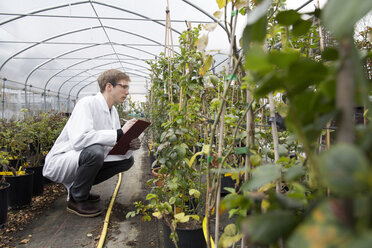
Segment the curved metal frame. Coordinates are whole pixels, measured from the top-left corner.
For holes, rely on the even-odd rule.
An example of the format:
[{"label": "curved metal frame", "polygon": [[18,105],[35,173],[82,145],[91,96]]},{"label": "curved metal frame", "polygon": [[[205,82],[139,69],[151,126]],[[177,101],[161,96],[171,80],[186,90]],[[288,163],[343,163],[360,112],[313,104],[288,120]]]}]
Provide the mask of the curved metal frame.
[{"label": "curved metal frame", "polygon": [[[83,73],[85,73],[93,69],[94,69],[104,66],[112,64],[118,63],[118,61],[113,61],[115,62],[111,62],[96,66],[83,71],[76,74],[63,82],[58,89],[58,93],[59,93],[62,87],[69,81],[75,77],[81,75]],[[144,76],[143,76],[139,75],[144,78],[149,79],[148,77]],[[83,81],[86,80],[85,78]],[[128,73],[127,71],[126,73]]]},{"label": "curved metal frame", "polygon": [[[31,14],[35,14],[57,9],[62,8],[73,6],[73,5],[90,4],[95,12],[93,3],[99,5],[115,9],[135,15],[156,23],[165,27],[163,23],[140,14],[139,13],[101,2],[89,0],[90,1],[84,1],[73,3],[61,5],[43,9],[30,12],[27,14],[15,17],[0,23],[0,26],[27,16]],[[11,56],[2,63],[0,67],[0,72],[8,62],[16,56],[38,45],[53,39],[61,37],[67,35],[92,29],[91,27],[78,30],[68,32],[51,37],[50,37],[25,48],[19,51]],[[28,81],[30,77],[37,69],[46,64],[58,58],[74,52],[96,46],[97,45],[91,45],[86,47],[73,50],[48,60],[39,65],[32,70],[28,75],[25,84],[25,92],[26,90]],[[74,66],[103,56],[97,56],[97,57],[84,60],[69,66],[61,70],[55,74],[48,80],[44,86],[44,93],[46,90],[46,88],[52,78],[62,72]],[[214,21],[218,23],[224,30],[225,28],[214,17],[210,15],[202,9],[193,4],[186,0],[181,0],[184,2],[195,8],[199,11],[206,15]],[[128,33],[153,41],[152,39],[135,34],[115,28],[103,25],[99,18],[98,14],[96,13],[97,18],[100,22],[101,26],[93,27],[94,28],[103,28],[103,29],[108,37],[105,28],[110,28],[119,31]],[[149,53],[143,50],[122,44],[127,47]],[[113,46],[113,48],[116,56],[117,56],[118,60],[116,63],[121,63],[121,62]],[[182,33],[172,28],[172,32],[173,31],[180,34]],[[109,42],[112,47],[114,43]],[[79,90],[78,95],[82,89],[88,85]],[[27,105],[27,99],[26,101],[26,107]]]},{"label": "curved metal frame", "polygon": [[[75,66],[86,62],[89,61],[99,58],[103,57],[108,56],[114,55],[114,53],[110,53],[112,54],[106,54],[102,55],[87,59],[83,60],[68,66],[68,67],[65,68],[59,71],[49,78],[44,86],[44,91],[46,91],[46,88],[51,80],[57,75],[62,72],[67,70],[70,69],[70,68]],[[126,55],[124,56],[128,56],[130,55]],[[118,62],[119,64],[119,61],[115,61]]]},{"label": "curved metal frame", "polygon": [[[60,34],[50,37],[47,38],[35,44],[29,46],[17,52],[11,56],[6,60],[3,63],[0,67],[0,72],[3,68],[8,62],[10,60],[16,56],[40,44],[42,44],[46,41],[47,41],[58,38],[68,35],[93,29],[103,28],[100,26],[95,26],[93,27],[85,28],[71,31]],[[147,40],[159,45],[165,46],[161,44],[161,43],[146,37],[136,34],[126,31],[111,27],[112,26],[105,26],[106,28],[115,30],[116,31],[122,32],[136,36]]]},{"label": "curved metal frame", "polygon": [[209,14],[204,10],[195,5],[187,0],[181,0],[184,2],[188,4],[194,8],[201,12],[210,18],[226,31],[226,29],[219,21]]},{"label": "curved metal frame", "polygon": [[[86,79],[79,82],[73,86],[71,88],[68,94],[70,96],[72,91],[76,86],[77,88],[77,85],[89,78],[90,77],[86,78]],[[142,76],[135,73],[127,72],[126,73],[128,74],[142,77]],[[90,84],[97,81],[97,79],[94,80],[89,83]],[[84,86],[83,85],[82,89],[81,89],[77,92],[80,93],[80,91],[84,88],[86,87]],[[98,74],[94,74],[94,75],[98,75],[101,73],[96,73]],[[150,78],[145,78],[148,79]]]},{"label": "curved metal frame", "polygon": [[[28,81],[32,74],[38,69],[46,64],[59,58],[66,55],[79,51],[101,45],[105,45],[108,44],[107,41],[106,43],[96,44],[83,47],[77,49],[71,50],[67,52],[54,57],[44,62],[33,68],[29,74],[27,76],[25,83],[25,87],[27,87]],[[141,51],[149,54],[153,56],[157,56],[144,50],[140,49],[133,48],[129,46],[127,46],[123,44],[114,43],[114,45],[122,45],[126,47]],[[123,54],[119,53],[121,54],[119,55],[125,55]],[[128,64],[130,64],[129,62]],[[139,64],[138,66],[140,66]]]},{"label": "curved metal frame", "polygon": [[[1,23],[0,22],[0,26],[13,21],[26,17],[27,15],[40,13],[43,12],[57,9],[62,8],[69,7],[75,5],[86,4],[90,4],[91,2],[96,4],[112,8],[126,12],[143,18],[150,21],[154,22],[165,27],[166,26],[162,23],[156,20],[150,18],[146,16],[140,14],[136,12],[127,10],[119,7],[95,1],[81,1],[83,2],[79,2],[61,5],[34,11],[32,12],[30,12],[26,15],[24,15],[10,19]],[[173,31],[177,33],[180,34],[182,33],[172,28],[172,32]]]},{"label": "curved metal frame", "polygon": [[[0,67],[0,72],[6,64],[13,58],[18,55],[46,41],[65,36],[71,34],[86,31],[88,30],[102,28],[101,26],[94,26],[96,27],[85,28],[77,30],[71,31],[47,38],[42,41],[27,47],[17,52],[10,57],[5,61],[3,63]],[[152,42],[156,44],[164,46],[160,43],[154,40],[141,35],[135,34],[134,33],[122,30],[109,26],[105,26],[106,28],[114,30],[120,32],[122,32],[142,38]],[[126,47],[144,52],[149,54],[153,56],[157,56],[144,50],[138,48],[134,48],[130,46],[127,46],[123,44],[119,44]],[[29,74],[26,80],[25,85],[25,92],[27,92],[27,84],[30,74]],[[27,94],[25,94],[25,104],[27,107]],[[46,63],[51,61],[55,59],[51,59],[46,62]],[[37,70],[32,70],[31,73],[32,73]],[[89,48],[93,46],[89,46],[85,48]],[[60,57],[64,55],[59,56]],[[117,44],[116,42],[115,45]],[[83,49],[78,49],[81,50]]]}]

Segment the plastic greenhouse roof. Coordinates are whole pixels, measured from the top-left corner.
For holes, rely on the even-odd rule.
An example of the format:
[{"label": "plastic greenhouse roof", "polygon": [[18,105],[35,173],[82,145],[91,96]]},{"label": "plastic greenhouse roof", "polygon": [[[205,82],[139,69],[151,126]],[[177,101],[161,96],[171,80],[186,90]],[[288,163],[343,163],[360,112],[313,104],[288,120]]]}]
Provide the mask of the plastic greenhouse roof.
[{"label": "plastic greenhouse roof", "polygon": [[[6,78],[6,84],[15,88],[39,92],[47,91],[51,93],[74,97],[80,95],[98,92],[96,77],[105,69],[116,68],[128,73],[132,79],[131,88],[131,94],[146,94],[145,84],[149,82],[149,68],[145,61],[150,59],[154,59],[160,52],[164,52],[166,8],[167,2],[163,0],[125,1],[110,0],[100,1],[71,1],[23,0],[19,1],[0,1],[0,78]],[[215,1],[200,1],[172,0],[169,6],[173,32],[173,42],[177,53],[178,35],[187,28],[184,20],[191,21],[193,26],[199,23],[212,22],[213,12],[218,9]],[[208,7],[214,3],[215,7],[206,12],[208,16],[192,5],[197,3],[205,6],[197,8]]]},{"label": "plastic greenhouse roof", "polygon": [[[116,68],[127,72],[132,80],[130,94],[135,95],[146,95],[146,86],[150,81],[148,66],[145,61],[156,57],[160,52],[164,52],[165,38],[165,25],[167,0],[128,0],[74,1],[26,0],[10,1],[0,1],[0,76],[5,82],[8,87],[35,92],[43,92],[64,97],[78,98],[87,94],[92,94],[98,91],[96,79],[100,73],[107,69]],[[190,21],[192,26],[215,21],[213,14],[218,8],[216,0],[170,0],[169,5],[174,47],[178,52],[178,35],[187,28],[185,21]],[[210,43],[206,49],[223,51],[228,49],[228,40],[222,26],[217,26],[215,31],[209,34]],[[239,21],[238,37],[245,21]]]}]

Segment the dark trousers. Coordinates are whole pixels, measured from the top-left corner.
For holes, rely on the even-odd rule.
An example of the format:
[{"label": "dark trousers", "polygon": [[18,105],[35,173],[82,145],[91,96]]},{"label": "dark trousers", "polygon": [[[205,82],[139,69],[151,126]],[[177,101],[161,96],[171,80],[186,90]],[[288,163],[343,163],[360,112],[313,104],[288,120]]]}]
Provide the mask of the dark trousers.
[{"label": "dark trousers", "polygon": [[70,189],[70,194],[74,200],[79,202],[87,199],[92,186],[93,185],[100,183],[121,172],[126,171],[130,169],[134,163],[133,156],[125,160],[108,162],[104,162],[104,151],[103,146],[96,144],[84,149],[81,153],[79,159],[79,166],[77,171],[77,175]]}]

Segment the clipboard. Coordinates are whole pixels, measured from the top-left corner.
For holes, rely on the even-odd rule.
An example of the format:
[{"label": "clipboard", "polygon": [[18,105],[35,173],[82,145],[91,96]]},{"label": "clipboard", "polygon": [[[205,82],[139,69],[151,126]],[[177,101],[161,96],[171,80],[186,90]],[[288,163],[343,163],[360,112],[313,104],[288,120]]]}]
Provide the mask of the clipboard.
[{"label": "clipboard", "polygon": [[131,141],[139,136],[151,123],[143,120],[137,120],[133,126],[123,135],[108,154],[109,155],[124,155],[129,149],[129,145]]}]

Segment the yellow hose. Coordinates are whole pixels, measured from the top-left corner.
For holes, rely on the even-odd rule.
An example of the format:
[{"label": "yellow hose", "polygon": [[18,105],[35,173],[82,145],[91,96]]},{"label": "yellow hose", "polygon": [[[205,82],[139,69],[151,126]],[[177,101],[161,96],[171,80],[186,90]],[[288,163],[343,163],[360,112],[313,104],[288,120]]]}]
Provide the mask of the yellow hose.
[{"label": "yellow hose", "polygon": [[[205,216],[202,223],[203,231],[206,242],[206,243],[208,242],[207,231],[207,217]],[[211,247],[215,248],[213,247],[215,247],[214,242],[211,235],[210,234],[210,239]]]},{"label": "yellow hose", "polygon": [[99,242],[98,243],[97,248],[102,248],[104,243],[107,232],[108,225],[112,209],[114,203],[121,183],[122,177],[122,173],[119,173],[119,176],[117,184],[111,199],[106,215],[104,222],[103,230],[102,230]]}]

